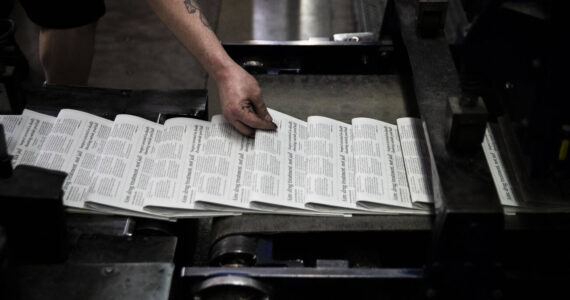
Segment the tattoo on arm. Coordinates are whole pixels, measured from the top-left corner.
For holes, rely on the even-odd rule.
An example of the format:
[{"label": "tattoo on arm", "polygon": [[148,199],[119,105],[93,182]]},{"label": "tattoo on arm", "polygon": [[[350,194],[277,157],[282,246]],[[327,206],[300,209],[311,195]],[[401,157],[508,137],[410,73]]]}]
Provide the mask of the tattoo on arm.
[{"label": "tattoo on arm", "polygon": [[189,14],[198,14],[199,17],[204,26],[211,30],[213,30],[212,29],[207,20],[204,14],[203,14],[199,5],[196,1],[190,0],[184,0],[184,3],[186,7]]}]

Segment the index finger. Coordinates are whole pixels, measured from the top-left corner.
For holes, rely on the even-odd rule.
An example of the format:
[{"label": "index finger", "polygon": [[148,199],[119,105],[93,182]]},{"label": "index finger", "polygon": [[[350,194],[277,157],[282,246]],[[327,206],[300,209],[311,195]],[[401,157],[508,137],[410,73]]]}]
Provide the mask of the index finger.
[{"label": "index finger", "polygon": [[252,103],[255,109],[255,111],[261,119],[271,122],[272,118],[269,113],[267,109],[267,107],[264,101],[260,89],[259,91],[254,94],[254,95],[250,97]]},{"label": "index finger", "polygon": [[278,127],[271,121],[265,120],[260,118],[260,116],[256,113],[251,105],[247,106],[244,106],[237,117],[237,119],[246,125],[252,128],[255,128],[269,130],[274,130]]}]

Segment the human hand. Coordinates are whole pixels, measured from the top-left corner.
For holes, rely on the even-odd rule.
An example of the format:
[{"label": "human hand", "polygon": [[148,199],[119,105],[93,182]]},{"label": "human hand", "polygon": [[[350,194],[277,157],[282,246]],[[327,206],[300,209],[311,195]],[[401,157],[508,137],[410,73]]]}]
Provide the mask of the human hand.
[{"label": "human hand", "polygon": [[260,88],[256,79],[239,66],[234,64],[216,78],[219,94],[222,113],[228,122],[229,122],[242,134],[252,137],[256,129],[275,130],[277,126],[272,119],[263,100]]}]

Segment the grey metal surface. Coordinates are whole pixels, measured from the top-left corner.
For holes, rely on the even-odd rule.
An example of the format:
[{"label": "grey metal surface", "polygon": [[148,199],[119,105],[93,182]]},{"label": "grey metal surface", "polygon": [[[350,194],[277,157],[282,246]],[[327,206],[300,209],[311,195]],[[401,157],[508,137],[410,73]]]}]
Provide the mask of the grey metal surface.
[{"label": "grey metal surface", "polygon": [[31,88],[27,90],[27,108],[40,112],[56,116],[62,108],[76,109],[110,119],[114,119],[117,114],[132,114],[153,121],[173,116],[202,118],[206,118],[206,108],[207,94],[205,90],[136,90],[114,89],[52,85],[48,85],[44,88]]},{"label": "grey metal surface", "polygon": [[369,117],[395,124],[397,118],[407,116],[405,109],[403,96],[397,76],[389,75],[362,75],[356,76],[344,75],[300,76],[290,75],[270,76],[257,76],[263,91],[263,95],[268,107],[284,112],[303,120],[312,115],[319,115],[350,123],[352,118],[359,117]]},{"label": "grey metal surface", "polygon": [[97,235],[83,235],[77,241],[69,258],[69,262],[82,263],[97,263],[156,262],[172,262],[174,258],[177,242],[177,238],[172,236],[146,236],[124,237]]},{"label": "grey metal surface", "polygon": [[387,5],[388,0],[354,0],[353,3],[357,27],[356,26],[357,31],[362,32],[368,31],[373,32],[374,36],[378,38],[381,30]]},{"label": "grey metal surface", "polygon": [[331,37],[334,33],[345,32],[355,32],[354,14],[350,0],[289,0],[285,1],[279,0],[223,0],[221,6],[219,24],[217,31],[218,37],[225,42],[237,42],[251,40],[270,40],[275,41],[298,40],[307,40],[314,37]]},{"label": "grey metal surface", "polygon": [[253,267],[231,268],[197,267],[184,267],[181,272],[181,277],[206,277],[226,275],[228,274],[254,277],[271,278],[300,278],[323,279],[336,279],[343,278],[347,279],[351,278],[356,279],[380,279],[384,278],[417,279],[422,277],[423,273],[422,269],[401,269],[379,268],[328,268],[285,267],[269,267],[257,268]]},{"label": "grey metal surface", "polygon": [[21,299],[27,300],[38,299],[75,299],[80,300],[89,299],[93,300],[100,299],[130,299],[134,300],[155,299],[169,299],[170,287],[174,270],[174,265],[170,263],[124,263],[120,264],[106,263],[99,264],[88,264],[40,265],[20,267],[17,272],[21,288]]},{"label": "grey metal surface", "polygon": [[[257,75],[256,77],[260,84],[265,102],[268,107],[285,113],[305,121],[308,116],[317,115],[323,116],[349,123],[352,118],[359,117],[368,117],[395,124],[397,118],[408,116],[406,109],[401,85],[397,76],[393,75]],[[211,80],[209,81],[208,112],[209,116],[220,113],[219,97]]]},{"label": "grey metal surface", "polygon": [[223,266],[250,266],[256,263],[257,241],[255,238],[239,235],[235,235],[233,236],[229,236],[224,239],[222,239],[212,246],[210,253],[210,262],[213,264]]},{"label": "grey metal surface", "polygon": [[[229,275],[225,276],[219,276],[211,277],[201,282],[195,289],[197,294],[201,294],[206,293],[210,290],[215,289],[220,289],[224,291],[229,295],[235,296],[236,290],[227,291],[228,289],[237,288],[246,288],[250,289],[257,294],[257,297],[253,299],[269,299],[270,288],[266,285],[259,281],[249,277]],[[252,299],[250,294],[250,296],[243,296],[247,299]],[[206,299],[215,299],[214,297],[210,298],[206,297]]]},{"label": "grey metal surface", "polygon": [[212,232],[212,241],[215,241],[225,236],[236,234],[262,234],[285,233],[296,232],[300,233],[305,232],[355,232],[378,231],[427,231],[432,229],[432,216],[426,216],[396,215],[372,216],[354,216],[350,218],[340,217],[321,217],[317,218],[313,217],[269,215],[244,215],[237,217],[233,217],[219,218],[214,222]]},{"label": "grey metal surface", "polygon": [[132,236],[136,222],[134,218],[122,216],[115,216],[95,214],[83,213],[68,213],[66,216],[67,226],[68,230],[82,234],[98,234],[112,236]]},{"label": "grey metal surface", "polygon": [[[275,76],[270,75],[256,75],[262,89],[263,97],[268,107],[291,115],[302,120],[312,115],[319,115],[350,123],[351,119],[357,117],[369,117],[395,124],[397,118],[407,116],[403,95],[398,77],[394,75],[282,75]],[[220,113],[217,93],[209,93],[209,115]]]}]

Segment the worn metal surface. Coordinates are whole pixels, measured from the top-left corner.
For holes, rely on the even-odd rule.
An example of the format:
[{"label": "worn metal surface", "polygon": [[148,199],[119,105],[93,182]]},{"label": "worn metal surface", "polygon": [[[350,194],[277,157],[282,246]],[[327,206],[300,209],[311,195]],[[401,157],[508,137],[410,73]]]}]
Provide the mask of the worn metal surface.
[{"label": "worn metal surface", "polygon": [[368,117],[395,124],[397,118],[408,116],[404,101],[404,96],[398,76],[392,75],[281,75],[277,76],[261,75],[257,77],[263,90],[264,99],[269,107],[303,120],[312,115],[324,116],[348,123],[355,117]]},{"label": "worn metal surface", "polygon": [[210,258],[211,264],[223,266],[229,265],[238,266],[250,266],[254,264],[256,260],[257,248],[257,240],[252,237],[248,237],[241,235],[232,235],[220,240],[212,246],[210,253]]},{"label": "worn metal surface", "polygon": [[138,116],[154,121],[158,121],[160,117],[164,118],[170,116],[181,116],[199,118],[204,119],[207,114],[206,106],[208,93],[204,90],[127,90],[49,85],[45,88],[31,88],[27,90],[27,108],[56,116],[61,108],[75,109],[98,115],[113,120],[116,114],[130,114]]},{"label": "worn metal surface", "polygon": [[305,40],[316,37],[331,37],[334,33],[355,31],[355,19],[351,0],[297,0],[279,1],[257,0],[224,0],[221,4],[219,22],[216,32],[219,38],[225,42],[238,42],[250,40],[270,40],[275,41],[298,40]]},{"label": "worn metal surface", "polygon": [[[448,101],[446,120],[447,127],[446,130],[446,142],[448,148],[458,152],[472,152],[480,149],[488,119],[488,114],[482,98],[480,97],[464,98],[450,97]],[[474,103],[463,103],[471,101]]]},{"label": "worn metal surface", "polygon": [[376,39],[379,37],[382,26],[387,5],[388,0],[355,0],[357,1],[352,1],[355,14],[356,23],[356,27],[357,31],[362,32],[368,31],[373,33]]},{"label": "worn metal surface", "polygon": [[313,279],[405,279],[420,279],[423,275],[422,269],[401,269],[379,268],[345,268],[329,267],[317,268],[295,267],[266,267],[262,268],[248,267],[235,268],[231,267],[222,268],[216,267],[183,267],[181,273],[181,277],[206,277],[219,276],[229,274],[244,276],[266,278],[288,278],[292,279],[296,278]]},{"label": "worn metal surface", "polygon": [[244,215],[237,217],[229,217],[216,219],[213,225],[212,240],[214,241],[228,235],[237,234],[269,234],[299,232],[362,232],[385,231],[428,231],[432,229],[432,216],[389,215],[377,216],[354,216],[350,218],[340,217],[321,217],[317,218],[313,217],[293,216],[271,215]]},{"label": "worn metal surface", "polygon": [[239,43],[224,43],[224,47],[233,60],[242,65],[246,62],[254,60],[262,63],[264,67],[261,71],[272,75],[283,74],[384,74],[393,72],[392,60],[393,46],[388,42],[382,44],[378,42],[364,42],[304,41],[278,42],[272,41],[250,41]]},{"label": "worn metal surface", "polygon": [[70,213],[66,215],[67,221],[67,226],[70,231],[76,232],[79,234],[98,234],[112,236],[132,236],[136,222],[134,218],[130,217],[110,215],[83,213]]},{"label": "worn metal surface", "polygon": [[229,275],[224,276],[217,276],[211,277],[201,282],[193,289],[196,294],[195,298],[204,299],[216,299],[219,297],[224,297],[221,295],[230,295],[239,299],[269,299],[270,289],[268,286],[257,280],[250,277]]},{"label": "worn metal surface", "polygon": [[138,300],[151,299],[168,299],[174,268],[173,263],[111,263],[71,264],[44,266],[37,265],[20,267],[17,271],[20,286],[25,287],[21,291],[21,297],[26,300],[39,299],[126,299]]},{"label": "worn metal surface", "polygon": [[177,243],[177,238],[174,236],[140,236],[128,237],[97,235],[83,235],[78,239],[70,256],[68,261],[78,263],[112,263],[119,262],[123,263],[130,262],[173,262]]}]

